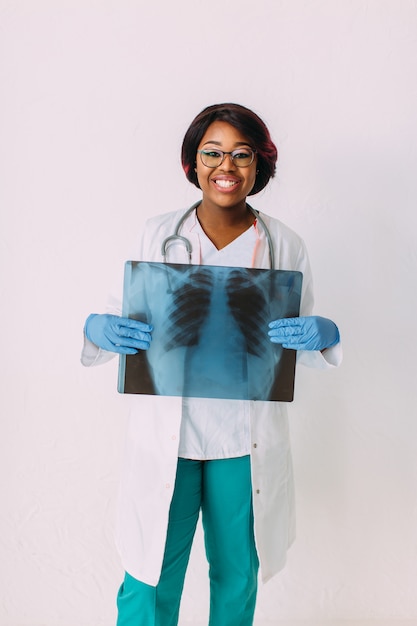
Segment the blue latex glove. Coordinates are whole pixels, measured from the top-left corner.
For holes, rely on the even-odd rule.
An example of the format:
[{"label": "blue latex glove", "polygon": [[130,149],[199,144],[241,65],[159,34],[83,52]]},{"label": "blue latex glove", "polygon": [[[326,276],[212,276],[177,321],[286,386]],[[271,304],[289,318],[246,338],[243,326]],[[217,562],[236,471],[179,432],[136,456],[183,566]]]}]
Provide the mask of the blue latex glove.
[{"label": "blue latex glove", "polygon": [[308,317],[288,318],[279,319],[274,321],[269,324],[269,334],[271,342],[276,343],[280,343],[285,348],[296,350],[307,350],[318,351],[332,346],[338,343],[340,339],[338,328],[334,322],[326,318],[315,316]]},{"label": "blue latex glove", "polygon": [[84,331],[87,339],[104,350],[122,354],[133,354],[137,353],[139,349],[143,350],[147,350],[150,346],[152,326],[146,323],[123,317],[107,314],[91,314],[87,319],[85,324]]}]

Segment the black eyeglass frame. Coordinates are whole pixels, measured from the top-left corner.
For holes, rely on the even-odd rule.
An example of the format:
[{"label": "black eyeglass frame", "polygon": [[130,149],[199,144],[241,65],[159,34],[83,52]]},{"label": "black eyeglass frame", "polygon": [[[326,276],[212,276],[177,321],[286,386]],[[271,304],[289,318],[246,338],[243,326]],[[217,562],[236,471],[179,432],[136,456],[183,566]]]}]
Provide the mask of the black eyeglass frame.
[{"label": "black eyeglass frame", "polygon": [[[242,165],[238,163],[238,159],[235,163],[234,157],[242,151],[241,147],[230,152],[222,151],[222,150],[215,148],[211,150],[210,149],[202,150],[197,150],[197,152],[200,156],[201,161],[205,167],[208,167],[213,169],[220,166],[224,162],[226,155],[230,155],[233,164],[240,168],[245,168],[250,166],[254,162],[255,156],[257,151],[253,148],[247,146],[246,149],[250,150],[252,154],[252,158],[250,162],[246,165]],[[204,163],[202,155],[211,152],[217,152],[222,156],[221,160],[218,164],[214,165],[208,165]]]}]

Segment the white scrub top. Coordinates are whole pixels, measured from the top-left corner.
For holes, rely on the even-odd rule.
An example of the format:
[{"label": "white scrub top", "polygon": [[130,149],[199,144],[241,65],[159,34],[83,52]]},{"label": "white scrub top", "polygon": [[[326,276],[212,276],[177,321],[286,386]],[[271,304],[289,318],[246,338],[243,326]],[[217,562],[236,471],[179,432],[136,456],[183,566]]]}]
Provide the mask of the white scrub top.
[{"label": "white scrub top", "polygon": [[[160,576],[165,544],[169,510],[175,481],[183,410],[183,398],[156,396],[131,396],[129,417],[120,488],[116,540],[124,569],[137,579],[151,585],[157,585]],[[295,535],[294,487],[286,403],[277,402],[245,401],[249,415],[250,444],[255,540],[260,563],[261,578],[265,583],[285,565],[286,552]],[[281,222],[261,213],[270,231],[275,251],[275,268],[303,272],[303,286],[300,315],[311,315],[313,306],[312,280],[306,248],[300,237]],[[162,262],[161,242],[173,232],[184,211],[177,211],[148,219],[139,247],[132,259]],[[336,367],[342,360],[341,346],[337,345],[322,352],[298,352],[297,362],[321,369]],[[192,264],[200,264],[204,256],[201,240],[196,229],[195,212],[186,219],[181,232],[192,244]],[[81,360],[84,365],[91,366],[108,361],[114,354],[101,350],[85,338]],[[255,247],[251,266],[259,268],[269,268],[269,253],[265,238],[260,236]],[[172,244],[169,250],[168,262],[187,263],[189,259],[183,245]],[[121,299],[111,297],[106,312],[121,314]]]},{"label": "white scrub top", "polygon": [[[183,398],[183,409],[180,433],[179,456],[188,459],[201,460],[233,458],[250,454],[250,410],[248,401],[236,400],[193,398]],[[252,226],[224,248],[218,250],[207,236],[194,214],[195,223],[193,230],[198,236],[200,244],[202,264],[216,266],[251,267],[254,252],[260,235],[256,226]]]}]

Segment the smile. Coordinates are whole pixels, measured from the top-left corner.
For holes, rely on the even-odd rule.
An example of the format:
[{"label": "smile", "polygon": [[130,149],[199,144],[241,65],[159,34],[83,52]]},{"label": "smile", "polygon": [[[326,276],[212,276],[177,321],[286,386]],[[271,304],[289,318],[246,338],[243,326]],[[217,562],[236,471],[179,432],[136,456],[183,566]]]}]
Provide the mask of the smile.
[{"label": "smile", "polygon": [[214,184],[223,189],[230,189],[234,187],[239,184],[239,180],[229,179],[222,179],[218,178],[220,179],[213,179]]}]

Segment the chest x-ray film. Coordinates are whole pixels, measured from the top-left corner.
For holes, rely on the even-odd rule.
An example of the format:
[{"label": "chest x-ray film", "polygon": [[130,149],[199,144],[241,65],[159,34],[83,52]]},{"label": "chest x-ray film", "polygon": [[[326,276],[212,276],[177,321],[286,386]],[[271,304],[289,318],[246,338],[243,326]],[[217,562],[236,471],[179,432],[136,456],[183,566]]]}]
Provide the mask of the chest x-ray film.
[{"label": "chest x-ray film", "polygon": [[173,396],[282,401],[293,401],[296,352],[270,342],[268,335],[268,322],[279,318],[299,316],[302,276],[301,272],[243,268],[128,261],[125,266],[123,316],[153,324],[152,342],[149,350],[120,357],[118,390],[122,393]]}]

